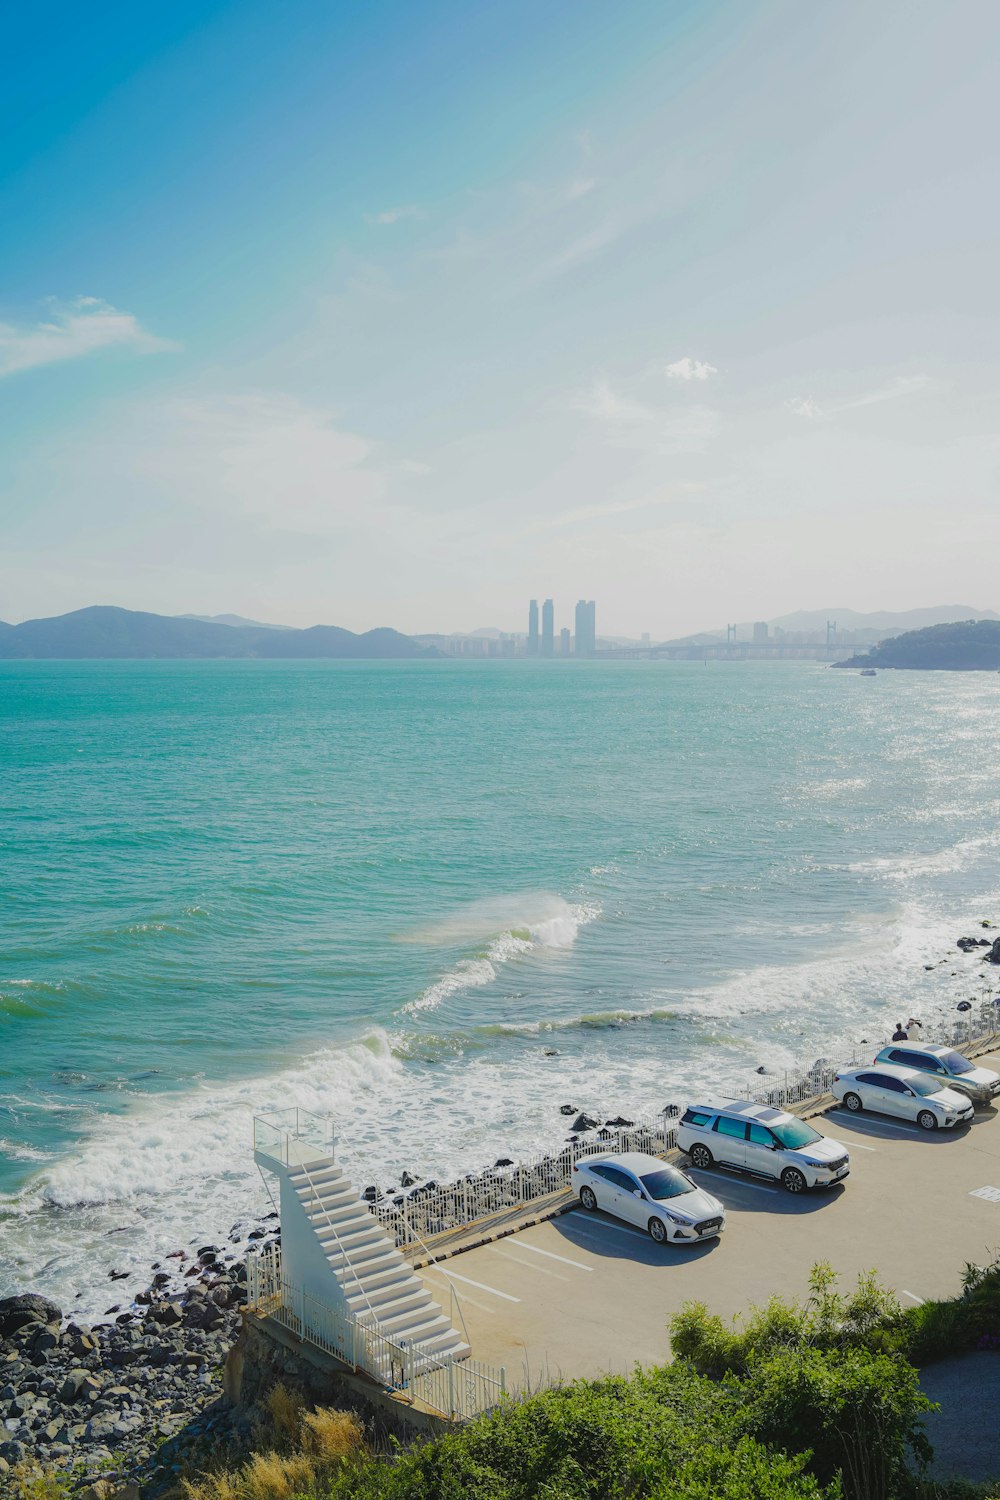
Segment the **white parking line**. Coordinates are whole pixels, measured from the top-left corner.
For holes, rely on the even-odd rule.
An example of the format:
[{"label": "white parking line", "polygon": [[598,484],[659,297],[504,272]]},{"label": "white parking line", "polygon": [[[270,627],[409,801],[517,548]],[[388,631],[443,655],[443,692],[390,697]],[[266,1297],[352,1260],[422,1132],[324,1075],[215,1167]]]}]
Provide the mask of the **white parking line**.
[{"label": "white parking line", "polygon": [[439,1271],[441,1275],[477,1288],[480,1290],[514,1303],[519,1303],[521,1299],[493,1287],[465,1277],[443,1267],[439,1267]]},{"label": "white parking line", "polygon": [[[645,1240],[647,1237],[637,1230],[598,1220],[590,1220],[586,1221],[595,1228],[600,1228],[609,1230]],[[600,1237],[591,1233],[590,1230],[573,1223],[572,1226],[577,1233],[601,1243]]]},{"label": "white parking line", "polygon": [[536,1246],[525,1241],[518,1240],[518,1248],[531,1251],[538,1255],[544,1256],[588,1272],[592,1272],[594,1268],[590,1266]]},{"label": "white parking line", "polygon": [[533,1262],[526,1261],[519,1256],[490,1245],[489,1249],[494,1253],[518,1265],[531,1269],[536,1272],[561,1281],[567,1283],[569,1278],[557,1272]]},{"label": "white parking line", "polygon": [[878,1149],[855,1141],[850,1144],[849,1150],[863,1149],[870,1152],[874,1152]]},{"label": "white parking line", "polygon": [[911,1298],[913,1302],[919,1305],[923,1305],[924,1300],[915,1294],[905,1289],[901,1289],[901,1295]]},{"label": "white parking line", "polygon": [[439,1294],[447,1294],[454,1292],[459,1301],[461,1306],[469,1305],[488,1314],[496,1310],[489,1305],[485,1304],[469,1295],[466,1291],[459,1296],[456,1288],[451,1287],[448,1283],[442,1284],[432,1281],[426,1275],[422,1278],[431,1290]]},{"label": "white parking line", "polygon": [[[774,1194],[778,1192],[778,1188],[735,1174],[726,1173],[726,1180],[736,1185]],[[688,1169],[690,1173],[708,1179],[714,1179],[722,1191],[722,1181],[720,1174],[700,1169]]]}]

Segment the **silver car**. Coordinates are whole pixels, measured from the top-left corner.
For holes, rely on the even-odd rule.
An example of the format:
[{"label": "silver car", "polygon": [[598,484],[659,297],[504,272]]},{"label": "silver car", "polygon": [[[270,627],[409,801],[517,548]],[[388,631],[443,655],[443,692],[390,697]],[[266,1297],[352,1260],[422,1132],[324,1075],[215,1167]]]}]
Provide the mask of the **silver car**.
[{"label": "silver car", "polygon": [[839,1070],[831,1086],[831,1093],[851,1111],[871,1110],[913,1121],[924,1130],[952,1127],[971,1122],[974,1112],[972,1104],[967,1096],[918,1070],[885,1063],[872,1066]]},{"label": "silver car", "polygon": [[873,1060],[876,1065],[886,1064],[915,1069],[932,1077],[941,1089],[945,1087],[962,1093],[979,1105],[988,1105],[1000,1092],[1000,1075],[991,1070],[978,1067],[961,1053],[945,1046],[908,1043],[887,1044]]}]

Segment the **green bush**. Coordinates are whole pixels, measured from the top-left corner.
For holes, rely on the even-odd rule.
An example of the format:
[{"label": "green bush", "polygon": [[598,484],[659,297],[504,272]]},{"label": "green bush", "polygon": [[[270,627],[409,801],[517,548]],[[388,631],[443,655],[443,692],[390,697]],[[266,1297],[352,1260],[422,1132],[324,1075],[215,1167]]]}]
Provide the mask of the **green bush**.
[{"label": "green bush", "polygon": [[961,1296],[945,1301],[929,1301],[905,1312],[906,1348],[909,1357],[918,1365],[975,1347],[1000,1348],[1000,1256],[984,1266],[967,1264],[963,1276],[963,1291]]},{"label": "green bush", "polygon": [[824,1350],[861,1346],[878,1352],[902,1352],[906,1343],[906,1316],[893,1294],[878,1284],[874,1272],[861,1273],[853,1291],[845,1295],[838,1290],[836,1275],[827,1263],[817,1263],[809,1276],[809,1297],[803,1304],[772,1297],[763,1308],[753,1307],[745,1321],[736,1318],[729,1327],[701,1303],[688,1303],[670,1322],[670,1337],[675,1356],[689,1362],[698,1372],[717,1379],[726,1374],[744,1374],[755,1361],[778,1349],[797,1347],[812,1347]]},{"label": "green bush", "polygon": [[934,1407],[920,1390],[918,1372],[903,1359],[855,1347],[828,1350],[792,1345],[753,1359],[747,1377],[727,1382],[750,1434],[765,1444],[793,1451],[811,1450],[810,1468],[822,1483],[840,1475],[846,1500],[887,1500],[905,1479],[911,1456],[922,1469],[933,1454],[923,1429],[923,1416]]},{"label": "green bush", "polygon": [[681,1364],[625,1377],[578,1383],[509,1404],[459,1431],[426,1444],[391,1461],[372,1460],[343,1473],[330,1490],[335,1500],[653,1500],[716,1500],[833,1500],[841,1494],[836,1485],[824,1489],[807,1470],[808,1455],[792,1456],[769,1450],[742,1429],[742,1420],[727,1388],[703,1379]]}]

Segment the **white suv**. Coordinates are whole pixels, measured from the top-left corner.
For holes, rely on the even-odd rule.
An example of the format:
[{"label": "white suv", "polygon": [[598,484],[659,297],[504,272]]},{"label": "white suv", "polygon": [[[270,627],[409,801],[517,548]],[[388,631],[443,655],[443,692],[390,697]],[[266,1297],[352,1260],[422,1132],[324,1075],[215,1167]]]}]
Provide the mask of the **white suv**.
[{"label": "white suv", "polygon": [[790,1192],[797,1193],[809,1187],[829,1185],[844,1179],[850,1171],[849,1150],[840,1142],[822,1135],[798,1117],[777,1109],[737,1099],[712,1099],[688,1107],[678,1127],[678,1144],[688,1155],[693,1167],[703,1169],[716,1165],[734,1168],[777,1180]]}]

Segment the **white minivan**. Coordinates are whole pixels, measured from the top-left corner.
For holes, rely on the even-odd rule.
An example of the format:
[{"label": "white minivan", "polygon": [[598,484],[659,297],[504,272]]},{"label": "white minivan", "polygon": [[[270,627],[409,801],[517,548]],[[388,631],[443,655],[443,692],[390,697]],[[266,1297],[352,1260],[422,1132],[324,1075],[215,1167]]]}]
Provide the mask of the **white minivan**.
[{"label": "white minivan", "polygon": [[716,1165],[737,1169],[779,1181],[789,1192],[798,1193],[809,1187],[830,1185],[846,1178],[850,1169],[849,1151],[843,1144],[816,1131],[808,1123],[784,1111],[739,1099],[708,1099],[702,1104],[689,1105],[678,1127],[678,1146],[687,1153],[693,1167],[703,1169]]}]

